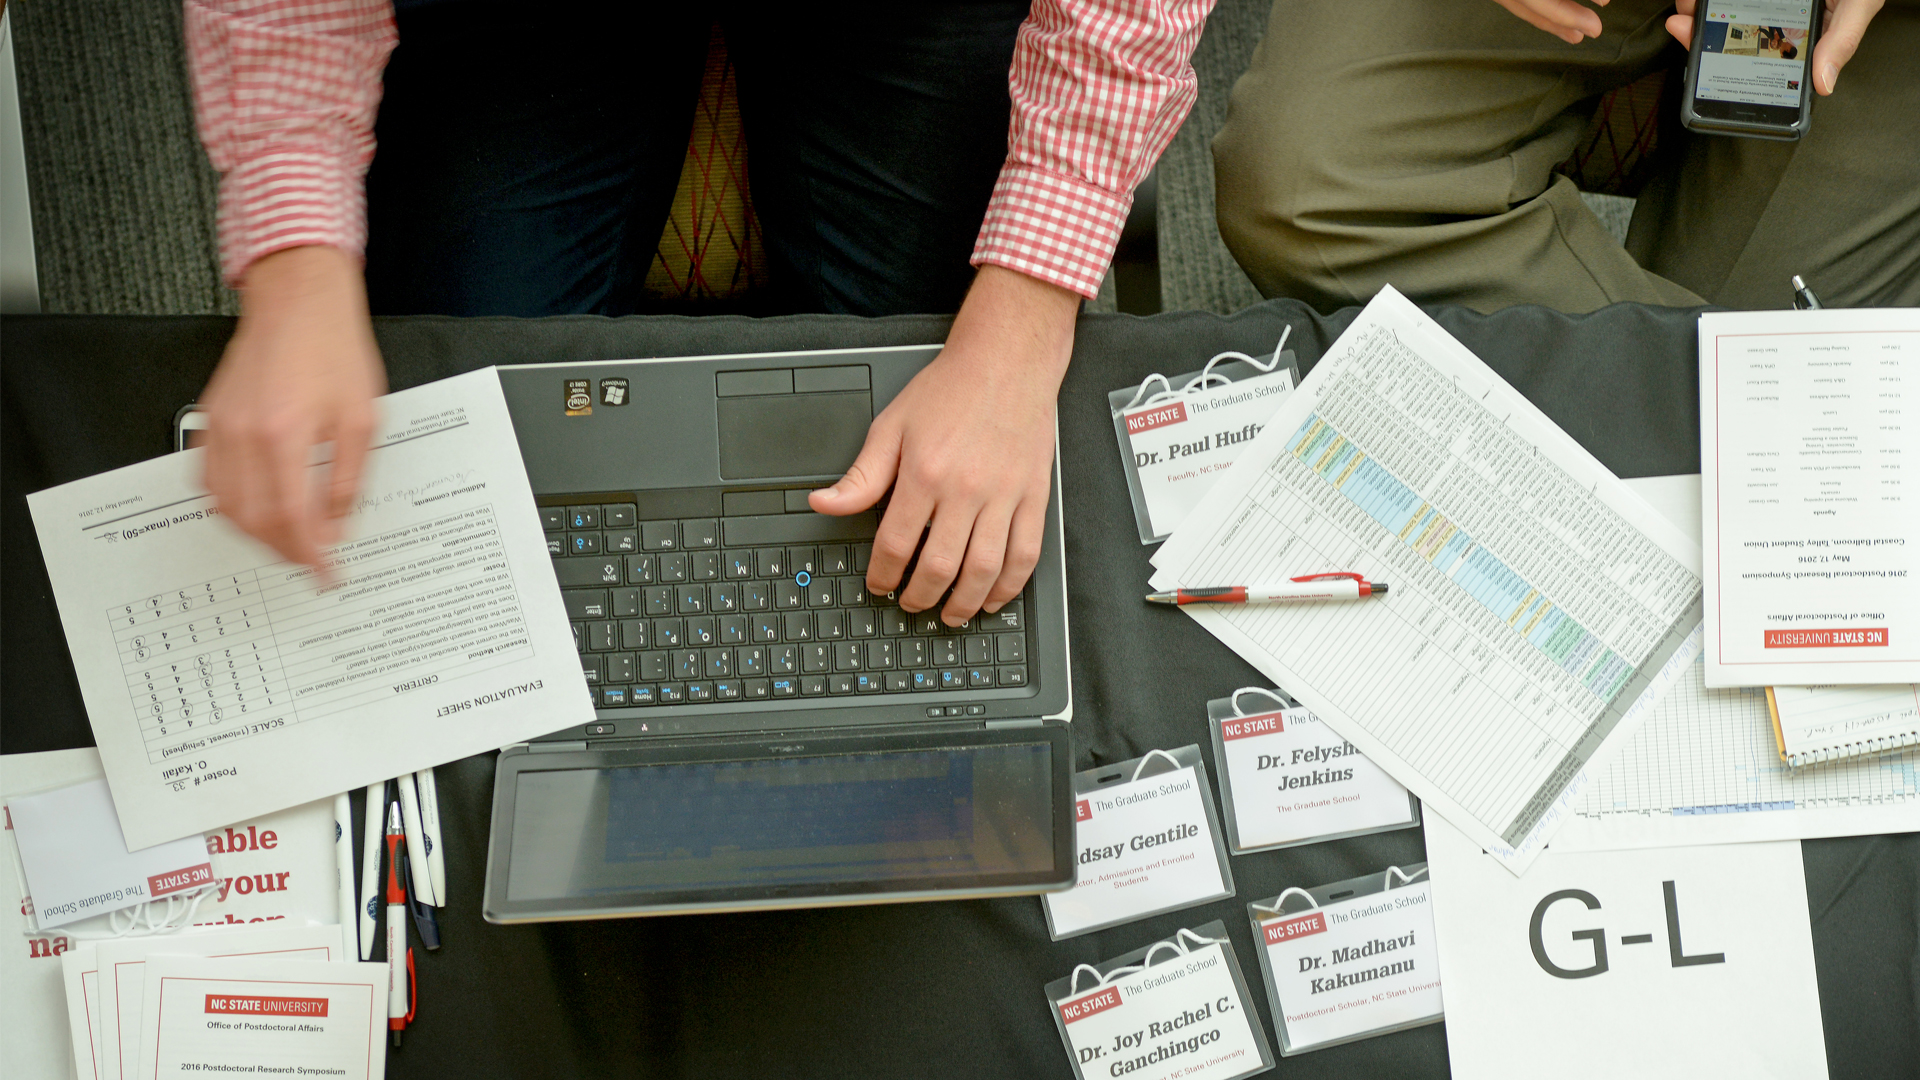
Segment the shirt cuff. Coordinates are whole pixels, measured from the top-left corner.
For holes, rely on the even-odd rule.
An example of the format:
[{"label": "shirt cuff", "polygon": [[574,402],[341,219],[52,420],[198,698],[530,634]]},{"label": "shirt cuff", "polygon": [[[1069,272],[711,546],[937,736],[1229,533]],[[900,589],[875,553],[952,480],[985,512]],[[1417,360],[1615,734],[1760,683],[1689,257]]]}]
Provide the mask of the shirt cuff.
[{"label": "shirt cuff", "polygon": [[973,265],[992,264],[1015,270],[1092,298],[1097,296],[1131,205],[1131,196],[1119,196],[1085,181],[1010,161],[1002,170],[989,203],[971,260]]},{"label": "shirt cuff", "polygon": [[268,254],[295,246],[324,245],[335,247],[363,259],[366,234],[365,199],[362,171],[353,164],[326,152],[289,149],[264,153],[236,165],[221,179],[219,231],[223,269],[228,285],[237,288],[250,264]]}]

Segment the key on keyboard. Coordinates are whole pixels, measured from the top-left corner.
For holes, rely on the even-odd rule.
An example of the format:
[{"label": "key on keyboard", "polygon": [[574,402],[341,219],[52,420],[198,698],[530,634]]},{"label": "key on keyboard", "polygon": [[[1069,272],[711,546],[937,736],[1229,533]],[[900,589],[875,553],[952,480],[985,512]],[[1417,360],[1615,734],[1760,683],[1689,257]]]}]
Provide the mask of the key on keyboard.
[{"label": "key on keyboard", "polygon": [[[554,499],[540,512],[590,689],[599,708],[688,703],[1015,687],[1028,685],[1025,598],[955,628],[945,627],[934,610],[909,616],[890,596],[869,596],[865,583],[876,522],[874,513],[838,518],[806,513],[671,518],[641,513],[637,503],[587,504]],[[774,509],[771,499],[742,501],[755,509]]]}]

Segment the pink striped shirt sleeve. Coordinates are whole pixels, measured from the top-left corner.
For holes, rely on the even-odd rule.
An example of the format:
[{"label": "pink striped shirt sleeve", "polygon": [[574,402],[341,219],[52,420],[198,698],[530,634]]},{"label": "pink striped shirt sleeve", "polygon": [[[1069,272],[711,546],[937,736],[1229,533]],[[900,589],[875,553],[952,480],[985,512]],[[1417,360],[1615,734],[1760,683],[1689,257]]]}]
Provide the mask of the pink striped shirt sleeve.
[{"label": "pink striped shirt sleeve", "polygon": [[1031,13],[1019,31],[1009,79],[1013,104],[1008,159],[999,175],[971,260],[1016,270],[1091,297],[1096,296],[1131,204],[1131,194],[1172,139],[1197,97],[1197,80],[1189,63],[1214,0],[1034,0]]},{"label": "pink striped shirt sleeve", "polygon": [[185,21],[190,73],[200,136],[221,179],[219,197],[219,233],[223,270],[228,283],[237,285],[250,263],[276,250],[308,244],[331,245],[363,258],[366,236],[364,177],[374,151],[373,124],[381,93],[381,75],[397,37],[390,0],[185,0]]}]

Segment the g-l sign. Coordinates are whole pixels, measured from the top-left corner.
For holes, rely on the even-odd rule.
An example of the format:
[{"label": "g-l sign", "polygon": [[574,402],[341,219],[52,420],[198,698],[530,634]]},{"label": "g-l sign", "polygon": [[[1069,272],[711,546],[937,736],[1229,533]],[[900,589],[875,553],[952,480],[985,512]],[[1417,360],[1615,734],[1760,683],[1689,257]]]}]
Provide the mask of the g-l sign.
[{"label": "g-l sign", "polygon": [[[1552,905],[1564,900],[1578,900],[1589,911],[1601,910],[1600,901],[1590,893],[1577,889],[1565,889],[1548,894],[1536,905],[1530,920],[1529,941],[1533,957],[1545,972],[1557,978],[1578,979],[1600,975],[1609,970],[1609,964],[1605,930],[1597,928],[1572,931],[1569,936],[1574,940],[1591,942],[1592,962],[1585,967],[1567,968],[1556,964],[1548,955],[1542,936],[1543,921]],[[1667,936],[1671,966],[1675,968],[1725,962],[1724,953],[1685,955],[1682,945],[1674,880],[1666,880],[1663,884]],[[1620,939],[1622,946],[1652,943],[1652,933],[1623,934]]]}]

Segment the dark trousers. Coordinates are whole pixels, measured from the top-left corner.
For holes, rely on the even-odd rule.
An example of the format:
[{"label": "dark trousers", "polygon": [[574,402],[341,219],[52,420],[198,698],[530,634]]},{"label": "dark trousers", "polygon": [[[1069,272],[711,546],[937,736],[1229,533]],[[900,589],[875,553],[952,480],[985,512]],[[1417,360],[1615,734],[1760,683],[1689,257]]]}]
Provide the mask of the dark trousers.
[{"label": "dark trousers", "polygon": [[771,282],[755,313],[817,312],[874,315],[956,311],[972,276],[969,255],[1007,147],[1009,64],[1027,0],[815,4],[736,2],[661,4],[623,2],[533,5],[447,0],[398,5],[399,43],[387,67],[368,187],[368,288],[374,314],[517,315],[632,313],[670,207],[685,155],[710,25],[721,22],[737,73],[752,197],[763,227]]}]

